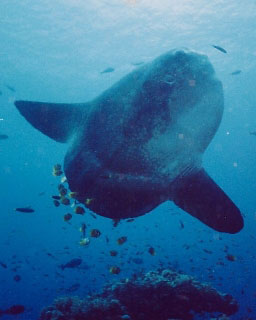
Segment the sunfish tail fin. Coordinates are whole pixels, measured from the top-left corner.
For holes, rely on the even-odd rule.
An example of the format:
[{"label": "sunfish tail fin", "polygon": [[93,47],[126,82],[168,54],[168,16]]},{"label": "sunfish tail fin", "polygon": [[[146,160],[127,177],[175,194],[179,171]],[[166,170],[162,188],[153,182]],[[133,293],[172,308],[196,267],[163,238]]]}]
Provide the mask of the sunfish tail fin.
[{"label": "sunfish tail fin", "polygon": [[72,104],[50,103],[39,102],[25,101],[15,101],[15,105],[19,111],[26,119],[30,124],[43,133],[58,142],[67,142],[81,122],[84,117],[87,113],[88,105],[87,103],[81,104]]},{"label": "sunfish tail fin", "polygon": [[176,205],[198,219],[205,224],[217,231],[222,232],[231,233],[231,234],[239,232],[244,227],[243,218],[239,210],[224,192],[209,176],[204,169],[202,169],[196,173],[190,175],[179,179],[177,181],[172,192],[172,199]]}]

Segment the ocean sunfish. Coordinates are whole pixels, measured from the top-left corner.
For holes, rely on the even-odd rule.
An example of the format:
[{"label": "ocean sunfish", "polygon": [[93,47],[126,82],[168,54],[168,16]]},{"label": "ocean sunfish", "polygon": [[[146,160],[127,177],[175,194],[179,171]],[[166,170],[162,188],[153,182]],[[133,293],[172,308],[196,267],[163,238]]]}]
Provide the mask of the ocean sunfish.
[{"label": "ocean sunfish", "polygon": [[163,202],[171,200],[179,207],[210,227],[220,232],[237,233],[243,228],[243,219],[239,210],[218,185],[211,179],[202,166],[202,155],[214,136],[222,118],[224,104],[222,84],[216,77],[213,67],[206,56],[186,49],[170,51],[130,73],[96,98],[89,102],[77,104],[59,104],[42,102],[16,101],[15,104],[21,114],[37,129],[54,140],[64,143],[69,142],[69,148],[64,161],[64,170],[71,191],[76,192],[78,201],[82,203],[89,199],[87,207],[97,214],[114,219],[130,218],[143,215],[151,211]]}]

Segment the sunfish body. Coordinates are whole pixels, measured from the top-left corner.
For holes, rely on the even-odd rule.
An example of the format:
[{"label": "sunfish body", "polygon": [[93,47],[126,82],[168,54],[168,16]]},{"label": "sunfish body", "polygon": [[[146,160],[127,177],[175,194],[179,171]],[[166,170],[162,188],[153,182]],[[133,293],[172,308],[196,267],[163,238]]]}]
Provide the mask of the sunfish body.
[{"label": "sunfish body", "polygon": [[139,216],[149,212],[163,202],[171,200],[178,206],[212,228],[221,232],[236,233],[243,228],[243,219],[238,208],[207,174],[201,165],[203,153],[212,139],[220,123],[223,112],[223,95],[222,84],[215,76],[214,70],[206,56],[187,50],[172,50],[127,75],[95,99],[84,104],[62,104],[22,101],[16,101],[15,105],[23,116],[36,128],[58,142],[69,142],[69,149],[65,157],[64,168],[70,189],[78,194],[77,200],[84,203],[86,199],[90,199],[88,207],[97,214],[114,219],[119,219]]}]

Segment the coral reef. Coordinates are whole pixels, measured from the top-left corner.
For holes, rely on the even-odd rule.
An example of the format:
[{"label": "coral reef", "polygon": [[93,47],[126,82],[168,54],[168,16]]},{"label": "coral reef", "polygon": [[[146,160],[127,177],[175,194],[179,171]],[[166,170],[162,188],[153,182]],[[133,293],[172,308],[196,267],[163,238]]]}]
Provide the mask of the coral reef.
[{"label": "coral reef", "polygon": [[40,320],[145,320],[180,320],[192,320],[196,314],[212,313],[216,313],[224,315],[231,315],[237,312],[238,308],[237,302],[229,295],[220,293],[216,290],[207,284],[201,283],[195,280],[190,276],[169,270],[153,271],[137,276],[107,285],[100,294],[87,296],[84,300],[78,297],[65,297],[56,299],[53,305],[46,308],[41,313]]}]

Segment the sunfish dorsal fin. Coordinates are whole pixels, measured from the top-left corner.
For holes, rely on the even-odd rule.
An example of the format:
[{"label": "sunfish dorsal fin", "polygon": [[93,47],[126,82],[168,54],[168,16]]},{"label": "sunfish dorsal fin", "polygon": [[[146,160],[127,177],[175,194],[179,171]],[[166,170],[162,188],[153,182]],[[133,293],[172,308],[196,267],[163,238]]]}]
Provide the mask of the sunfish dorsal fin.
[{"label": "sunfish dorsal fin", "polygon": [[51,138],[57,141],[62,143],[66,142],[71,137],[75,130],[79,125],[82,121],[87,112],[87,103],[81,104],[73,104],[51,103],[38,102],[24,101],[15,101],[15,105],[19,111],[31,124],[33,126],[40,131]]},{"label": "sunfish dorsal fin", "polygon": [[243,227],[243,218],[239,210],[224,192],[209,176],[203,168],[200,171],[185,177],[178,179],[172,192],[172,199],[177,206],[178,206],[207,225],[219,232],[236,233],[240,231]]}]

